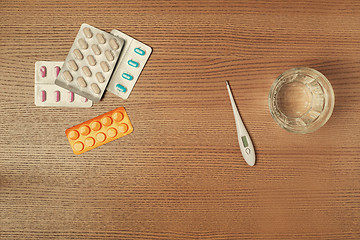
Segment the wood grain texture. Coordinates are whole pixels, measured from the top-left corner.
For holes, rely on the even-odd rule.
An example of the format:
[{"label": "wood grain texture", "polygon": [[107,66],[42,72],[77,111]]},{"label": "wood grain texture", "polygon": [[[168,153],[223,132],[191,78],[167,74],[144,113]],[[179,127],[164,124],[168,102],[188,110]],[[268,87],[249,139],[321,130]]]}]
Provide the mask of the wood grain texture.
[{"label": "wood grain texture", "polygon": [[[0,134],[0,189],[1,239],[317,239],[360,239],[360,234],[360,3],[356,1],[218,1],[107,1],[103,0],[77,1],[13,1],[1,0],[0,5]],[[63,60],[71,46],[79,27],[84,22],[108,31],[118,29],[153,47],[153,53],[130,97],[125,101],[107,92],[102,100],[89,109],[47,108],[34,106],[34,63],[40,60]],[[326,125],[314,133],[302,135],[291,134],[277,126],[269,114],[267,103],[268,92],[272,83],[281,72],[296,66],[312,67],[323,73],[332,83],[336,98],[334,113]],[[125,107],[135,128],[132,134],[78,156],[72,153],[64,132],[68,128],[120,106]],[[254,168],[247,166],[240,154],[230,102],[226,91],[225,80],[229,81],[244,121],[254,141],[257,154],[257,163]]]}]

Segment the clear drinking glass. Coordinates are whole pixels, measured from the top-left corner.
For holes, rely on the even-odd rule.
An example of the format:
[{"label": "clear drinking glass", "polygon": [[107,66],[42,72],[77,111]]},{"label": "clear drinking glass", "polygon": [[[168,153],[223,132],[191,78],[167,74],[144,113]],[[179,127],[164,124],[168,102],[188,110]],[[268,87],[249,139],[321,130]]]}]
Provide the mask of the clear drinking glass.
[{"label": "clear drinking glass", "polygon": [[323,126],[329,119],[333,111],[335,100],[334,92],[330,83],[324,75],[317,71],[310,68],[300,67],[288,70],[281,74],[272,85],[270,91],[268,101],[271,115],[279,126],[291,132],[303,134],[312,132]]}]

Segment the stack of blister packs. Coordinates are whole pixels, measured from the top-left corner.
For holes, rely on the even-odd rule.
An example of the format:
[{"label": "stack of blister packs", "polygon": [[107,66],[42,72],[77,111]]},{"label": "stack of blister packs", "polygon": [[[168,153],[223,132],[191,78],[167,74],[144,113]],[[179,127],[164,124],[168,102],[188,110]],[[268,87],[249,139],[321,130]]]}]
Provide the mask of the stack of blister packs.
[{"label": "stack of blister packs", "polygon": [[152,51],[150,47],[117,30],[108,33],[87,24],[82,24],[73,44],[64,62],[60,62],[40,61],[35,63],[35,105],[40,106],[84,107],[90,107],[92,103],[100,101],[106,89],[107,90],[124,99],[128,98],[144,67]]},{"label": "stack of blister packs", "polygon": [[[134,87],[152,51],[150,47],[117,30],[112,30],[111,33],[106,32],[87,24],[82,24],[73,44],[64,62],[39,61],[35,63],[35,105],[40,106],[79,107],[91,107],[93,103],[99,102],[104,94],[105,90],[109,91],[123,99],[127,99]],[[104,119],[100,119],[93,124],[88,125],[85,132],[84,127],[80,129],[72,129],[70,136],[67,135],[74,152],[78,154],[85,152],[95,147],[130,133],[133,129],[124,108],[120,111],[116,112],[115,111],[117,122],[121,123],[119,116],[124,116],[127,120],[116,128],[107,126],[113,125],[111,117],[111,124],[108,118]],[[92,131],[96,131],[96,135],[92,136]],[[76,139],[82,139],[82,142],[77,142]]]}]

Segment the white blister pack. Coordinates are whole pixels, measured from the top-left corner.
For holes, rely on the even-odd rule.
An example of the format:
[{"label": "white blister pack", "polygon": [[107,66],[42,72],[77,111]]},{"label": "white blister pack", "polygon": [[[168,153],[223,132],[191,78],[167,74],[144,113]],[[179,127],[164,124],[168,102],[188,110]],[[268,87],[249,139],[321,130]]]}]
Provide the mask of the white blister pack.
[{"label": "white blister pack", "polygon": [[150,46],[146,45],[127,35],[118,30],[112,30],[110,33],[116,36],[125,40],[125,43],[122,51],[119,57],[118,63],[107,87],[107,90],[120,97],[123,99],[127,99],[129,96],[143,69],[151,54],[152,50]]},{"label": "white blister pack", "polygon": [[37,61],[35,64],[35,105],[38,106],[68,107],[73,107],[86,108],[92,106],[92,101],[87,99],[61,87],[55,85],[55,79],[59,74],[64,62],[44,61]]},{"label": "white blister pack", "polygon": [[119,57],[121,51],[124,44],[124,40],[104,31],[87,24],[82,24],[58,77],[55,82],[57,85],[74,92],[95,102],[99,102],[108,84]]}]

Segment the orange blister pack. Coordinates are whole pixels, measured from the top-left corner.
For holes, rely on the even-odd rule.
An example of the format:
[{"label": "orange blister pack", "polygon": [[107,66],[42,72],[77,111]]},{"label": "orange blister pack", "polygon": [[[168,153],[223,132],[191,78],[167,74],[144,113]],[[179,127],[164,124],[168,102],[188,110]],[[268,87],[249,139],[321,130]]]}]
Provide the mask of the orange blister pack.
[{"label": "orange blister pack", "polygon": [[78,155],[114,140],[129,134],[133,131],[133,128],[129,118],[124,108],[120,107],[111,111],[72,127],[66,130],[65,132],[74,153]]}]

